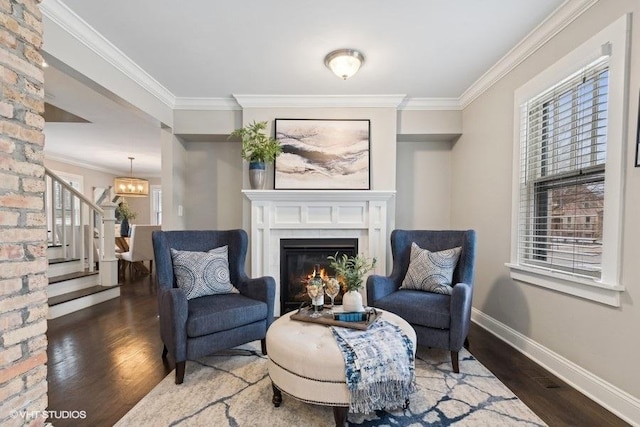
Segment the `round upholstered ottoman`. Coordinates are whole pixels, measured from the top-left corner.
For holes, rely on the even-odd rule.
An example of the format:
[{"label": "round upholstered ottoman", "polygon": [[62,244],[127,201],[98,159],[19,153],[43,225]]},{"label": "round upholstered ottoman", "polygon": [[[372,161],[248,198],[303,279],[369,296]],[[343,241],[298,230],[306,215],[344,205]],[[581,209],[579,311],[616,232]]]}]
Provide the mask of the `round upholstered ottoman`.
[{"label": "round upholstered ottoman", "polygon": [[[281,391],[297,399],[309,403],[334,407],[334,416],[337,426],[342,427],[346,421],[350,399],[350,394],[346,383],[345,366],[343,356],[329,327],[324,325],[293,320],[289,317],[295,312],[291,312],[280,317],[269,327],[266,337],[266,342],[268,357],[268,372],[273,384],[273,403],[278,407],[282,399]],[[412,341],[415,354],[416,342],[416,333],[409,324],[395,314],[377,309],[382,314],[382,318],[399,326]]]}]

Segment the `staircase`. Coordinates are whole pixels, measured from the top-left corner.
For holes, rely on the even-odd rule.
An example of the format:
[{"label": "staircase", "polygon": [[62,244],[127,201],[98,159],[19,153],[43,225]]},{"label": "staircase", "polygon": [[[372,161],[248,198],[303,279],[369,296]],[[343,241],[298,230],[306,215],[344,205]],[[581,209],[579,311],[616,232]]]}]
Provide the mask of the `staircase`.
[{"label": "staircase", "polygon": [[100,206],[94,203],[50,170],[45,167],[46,183],[45,200],[48,229],[48,243],[47,254],[49,266],[47,272],[49,283],[47,290],[49,310],[48,318],[53,319],[70,313],[120,296],[120,291],[117,281],[117,260],[115,256],[115,206],[108,199]]}]

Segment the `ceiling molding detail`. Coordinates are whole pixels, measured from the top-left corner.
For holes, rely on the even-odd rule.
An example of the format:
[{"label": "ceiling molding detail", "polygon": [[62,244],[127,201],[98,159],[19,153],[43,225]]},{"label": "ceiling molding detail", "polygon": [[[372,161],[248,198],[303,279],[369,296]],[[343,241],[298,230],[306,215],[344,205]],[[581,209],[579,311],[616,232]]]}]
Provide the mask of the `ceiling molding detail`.
[{"label": "ceiling molding detail", "polygon": [[401,102],[405,99],[406,95],[402,94],[384,95],[245,95],[233,94],[234,97],[242,108],[321,108],[325,107],[376,108],[398,108]]},{"label": "ceiling molding detail", "polygon": [[174,109],[177,110],[241,110],[242,108],[234,98],[222,98],[178,97],[175,101]]},{"label": "ceiling molding detail", "polygon": [[59,0],[45,0],[39,5],[43,15],[52,21],[77,40],[135,82],[141,87],[172,109],[175,103],[175,96],[150,75],[86,22]]},{"label": "ceiling molding detail", "polygon": [[[106,173],[113,176],[114,178],[118,176],[128,176],[131,170],[127,169],[108,169],[104,167],[97,165],[68,158],[64,156],[49,152],[45,152],[45,159],[50,160],[91,170]],[[155,174],[151,173],[149,174],[144,174],[143,177],[146,178],[161,178],[161,174]]]},{"label": "ceiling molding detail", "polygon": [[398,110],[461,110],[462,106],[458,98],[408,98],[398,106]]},{"label": "ceiling molding detail", "polygon": [[599,0],[566,0],[559,8],[535,28],[484,74],[469,87],[460,97],[460,103],[463,108],[469,106],[472,102],[520,64],[587,10]]}]

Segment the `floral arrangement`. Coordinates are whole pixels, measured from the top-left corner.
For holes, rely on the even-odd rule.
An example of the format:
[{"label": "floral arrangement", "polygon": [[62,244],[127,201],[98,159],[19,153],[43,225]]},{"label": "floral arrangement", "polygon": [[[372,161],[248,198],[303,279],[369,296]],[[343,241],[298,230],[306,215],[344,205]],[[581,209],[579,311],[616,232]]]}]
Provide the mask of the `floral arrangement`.
[{"label": "floral arrangement", "polygon": [[137,215],[137,213],[133,211],[126,201],[123,197],[122,201],[118,205],[116,209],[116,215],[118,218],[122,220],[126,220],[135,219]]},{"label": "floral arrangement", "polygon": [[241,138],[242,142],[241,156],[245,160],[252,162],[271,162],[283,151],[279,141],[266,135],[264,131],[266,129],[267,121],[255,122],[249,124],[242,128],[237,129],[232,132],[230,136]]},{"label": "floral arrangement", "polygon": [[363,278],[366,273],[374,268],[376,264],[376,258],[370,259],[361,254],[354,256],[348,256],[344,254],[340,258],[337,253],[333,256],[329,256],[330,265],[335,271],[339,281],[341,282],[345,292],[350,291],[357,291],[363,287]]}]

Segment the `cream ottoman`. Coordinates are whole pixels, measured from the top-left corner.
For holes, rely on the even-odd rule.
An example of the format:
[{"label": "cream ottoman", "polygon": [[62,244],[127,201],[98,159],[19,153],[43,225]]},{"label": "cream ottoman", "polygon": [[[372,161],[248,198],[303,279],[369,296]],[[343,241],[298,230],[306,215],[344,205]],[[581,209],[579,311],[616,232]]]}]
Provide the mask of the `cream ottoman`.
[{"label": "cream ottoman", "polygon": [[[268,372],[273,384],[273,403],[277,408],[282,401],[281,392],[308,403],[333,407],[336,426],[343,427],[346,421],[350,399],[350,394],[346,383],[344,358],[328,326],[293,320],[289,317],[295,312],[291,312],[280,317],[269,327],[266,337],[266,342],[268,357]],[[382,313],[382,318],[399,326],[412,341],[415,354],[416,342],[416,334],[412,327],[403,319],[392,313],[376,309]]]}]

